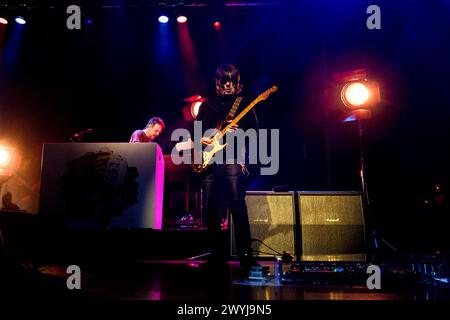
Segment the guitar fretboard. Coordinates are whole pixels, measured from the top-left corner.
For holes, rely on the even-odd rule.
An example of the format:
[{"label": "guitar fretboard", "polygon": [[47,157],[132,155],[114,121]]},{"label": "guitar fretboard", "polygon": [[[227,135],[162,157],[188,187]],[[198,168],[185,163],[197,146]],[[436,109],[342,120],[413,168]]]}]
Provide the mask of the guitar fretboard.
[{"label": "guitar fretboard", "polygon": [[270,94],[278,90],[277,86],[273,86],[273,87],[260,95],[254,100],[237,116],[224,128],[220,131],[220,134],[216,137],[219,139],[223,137],[226,133],[227,129],[231,126],[237,124],[254,106],[261,101],[266,99]]}]

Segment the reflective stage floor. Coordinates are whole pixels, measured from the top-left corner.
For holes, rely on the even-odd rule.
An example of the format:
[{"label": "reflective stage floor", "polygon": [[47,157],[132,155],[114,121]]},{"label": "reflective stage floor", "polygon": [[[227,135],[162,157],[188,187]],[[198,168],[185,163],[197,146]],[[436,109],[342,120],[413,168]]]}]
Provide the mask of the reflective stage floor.
[{"label": "reflective stage floor", "polygon": [[[50,231],[32,221],[18,219],[15,215],[6,219],[4,214],[1,225],[6,245],[6,256],[0,255],[0,294],[11,299],[77,299],[93,301],[132,300],[184,302],[221,301],[240,302],[247,301],[314,301],[358,300],[450,301],[450,288],[445,279],[439,280],[436,276],[448,274],[448,260],[435,261],[429,257],[412,256],[396,253],[378,259],[381,272],[380,289],[368,289],[367,280],[371,275],[366,273],[367,261],[355,269],[355,264],[340,265],[318,262],[303,262],[298,265],[290,261],[279,265],[279,277],[275,277],[275,259],[258,259],[259,264],[266,267],[267,271],[255,279],[249,279],[249,274],[240,268],[238,261],[230,257],[227,263],[210,268],[201,261],[185,259],[205,252],[205,233],[199,230],[120,231],[114,232],[87,231],[72,233],[66,230]],[[69,290],[67,285],[73,273],[66,271],[71,264],[79,267],[80,289]],[[230,239],[225,232],[224,244]],[[293,268],[300,266],[303,270]]]}]

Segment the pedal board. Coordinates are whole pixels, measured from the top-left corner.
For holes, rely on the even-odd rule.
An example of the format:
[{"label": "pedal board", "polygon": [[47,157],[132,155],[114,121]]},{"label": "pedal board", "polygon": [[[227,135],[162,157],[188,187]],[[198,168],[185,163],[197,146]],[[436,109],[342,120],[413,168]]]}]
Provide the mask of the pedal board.
[{"label": "pedal board", "polygon": [[282,274],[282,282],[287,283],[309,284],[332,285],[355,285],[364,284],[367,277],[366,273],[367,267],[367,263],[351,262],[304,262],[302,261],[293,263],[288,271]]}]

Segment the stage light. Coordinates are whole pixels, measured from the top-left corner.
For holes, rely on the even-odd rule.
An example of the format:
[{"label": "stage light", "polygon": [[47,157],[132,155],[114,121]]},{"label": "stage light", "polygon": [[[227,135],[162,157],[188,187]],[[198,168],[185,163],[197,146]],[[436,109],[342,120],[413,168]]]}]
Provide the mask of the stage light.
[{"label": "stage light", "polygon": [[195,95],[185,99],[183,100],[188,103],[183,109],[183,115],[185,120],[188,121],[192,121],[196,120],[201,106],[202,106],[202,104],[206,99],[199,95]]},{"label": "stage light", "polygon": [[23,17],[19,16],[15,18],[16,23],[23,25],[26,24],[26,21]]},{"label": "stage light", "polygon": [[158,19],[159,22],[164,24],[168,22],[169,20],[169,18],[167,16],[163,15],[161,15]]},{"label": "stage light", "polygon": [[11,163],[12,155],[10,149],[2,147],[0,147],[0,167],[1,169],[5,168]]},{"label": "stage light", "polygon": [[21,155],[16,151],[18,150],[5,146],[0,146],[0,186],[10,178],[11,178],[18,169],[21,163]]},{"label": "stage light", "polygon": [[8,20],[4,18],[0,18],[0,24],[4,24],[4,25],[8,24]]},{"label": "stage light", "polygon": [[214,28],[217,30],[221,29],[221,22],[219,21],[215,21],[213,24]]},{"label": "stage light", "polygon": [[391,247],[385,240],[378,238],[377,231],[373,224],[371,216],[371,209],[366,177],[365,150],[364,126],[372,116],[373,109],[381,102],[380,87],[378,83],[368,79],[367,73],[365,69],[357,69],[346,72],[336,73],[332,75],[337,84],[334,97],[338,103],[338,95],[340,90],[340,100],[347,109],[340,122],[346,123],[355,122],[359,141],[359,156],[360,160],[359,167],[359,175],[361,187],[363,206],[366,216],[369,217],[368,228],[369,233],[368,244],[374,249],[378,249],[378,240],[382,240]]},{"label": "stage light", "polygon": [[340,98],[345,107],[346,107],[352,111],[358,111],[355,115],[362,115],[367,116],[367,113],[361,112],[361,110],[365,110],[369,111],[381,101],[380,92],[380,87],[377,82],[367,79],[366,69],[357,69],[352,71],[333,74],[333,78],[338,82],[340,93]]},{"label": "stage light", "polygon": [[183,24],[181,23],[186,23],[187,21],[187,17],[185,16],[178,16],[177,18],[177,22]]},{"label": "stage light", "polygon": [[347,83],[342,87],[341,92],[341,99],[345,106],[352,110],[365,109],[369,109],[373,107],[380,102],[380,89],[378,83],[373,81],[365,80],[358,81],[352,81]]},{"label": "stage light", "polygon": [[352,83],[348,83],[342,88],[341,93],[341,98],[343,102],[347,107],[352,108],[357,108],[364,104],[368,101],[369,97],[369,90],[363,83],[359,82],[354,82]]},{"label": "stage light", "polygon": [[198,101],[196,102],[194,102],[191,106],[191,113],[194,119],[196,119],[198,115],[200,108],[202,104],[202,102]]}]

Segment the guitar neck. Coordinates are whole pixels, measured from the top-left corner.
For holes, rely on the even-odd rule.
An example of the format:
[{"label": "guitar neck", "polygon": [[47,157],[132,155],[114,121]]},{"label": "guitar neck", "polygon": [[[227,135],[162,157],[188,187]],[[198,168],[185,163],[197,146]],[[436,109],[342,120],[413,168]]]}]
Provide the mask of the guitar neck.
[{"label": "guitar neck", "polygon": [[228,128],[230,126],[237,124],[240,120],[242,118],[259,102],[259,99],[256,99],[249,105],[237,116],[223,129],[220,132],[220,137],[222,137],[225,135]]}]

